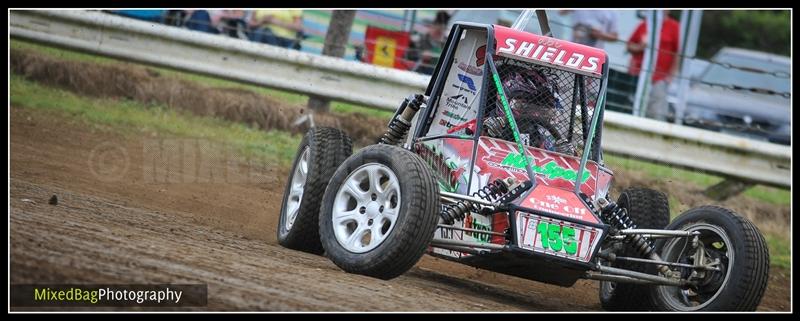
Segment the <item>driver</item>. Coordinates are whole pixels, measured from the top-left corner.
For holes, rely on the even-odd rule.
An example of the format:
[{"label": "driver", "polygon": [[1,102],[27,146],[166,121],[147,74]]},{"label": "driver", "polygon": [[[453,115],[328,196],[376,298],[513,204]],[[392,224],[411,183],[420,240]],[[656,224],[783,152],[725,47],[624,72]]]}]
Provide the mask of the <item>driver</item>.
[{"label": "driver", "polygon": [[[552,151],[574,155],[574,148],[565,139],[560,126],[556,123],[558,114],[563,108],[557,93],[557,86],[551,81],[538,69],[522,69],[518,67],[504,74],[503,84],[505,93],[520,133],[520,139],[523,144]],[[513,141],[514,137],[498,95],[494,115],[487,117],[484,123],[485,132],[487,136]]]}]

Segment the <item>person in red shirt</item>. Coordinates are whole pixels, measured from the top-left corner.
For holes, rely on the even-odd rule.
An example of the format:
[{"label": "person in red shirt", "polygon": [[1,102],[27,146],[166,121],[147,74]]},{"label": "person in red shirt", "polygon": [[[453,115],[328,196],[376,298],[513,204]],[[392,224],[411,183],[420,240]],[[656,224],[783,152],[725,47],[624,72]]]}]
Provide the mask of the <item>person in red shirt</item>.
[{"label": "person in red shirt", "polygon": [[[668,113],[667,94],[668,86],[678,69],[678,52],[680,40],[680,26],[678,21],[668,16],[670,12],[665,10],[663,15],[657,59],[655,63],[655,70],[652,74],[652,84],[645,115],[649,118],[666,121]],[[627,51],[632,54],[629,70],[630,75],[639,75],[641,69],[644,51],[648,44],[647,24],[643,20],[637,27],[630,37],[627,44]]]}]

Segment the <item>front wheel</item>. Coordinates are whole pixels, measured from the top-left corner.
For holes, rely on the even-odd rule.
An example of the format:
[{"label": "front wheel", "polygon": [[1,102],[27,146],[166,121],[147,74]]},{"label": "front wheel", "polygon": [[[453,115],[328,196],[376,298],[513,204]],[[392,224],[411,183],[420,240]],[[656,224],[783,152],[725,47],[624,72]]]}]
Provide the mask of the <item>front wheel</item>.
[{"label": "front wheel", "polygon": [[346,160],[334,174],[325,192],[319,219],[319,226],[322,243],[328,257],[338,266],[347,272],[366,275],[383,279],[391,279],[407,271],[420,259],[433,236],[438,221],[439,199],[438,186],[427,164],[417,155],[400,147],[387,145],[373,145],[363,149]]},{"label": "front wheel", "polygon": [[[618,205],[626,210],[631,219],[641,228],[648,229],[663,229],[669,224],[670,214],[668,199],[664,193],[652,189],[633,187],[623,191],[617,201]],[[648,296],[649,287],[644,285],[606,281],[600,281],[599,296],[601,304],[605,310],[614,311],[642,311],[652,309]],[[633,262],[618,261],[613,263],[614,267],[646,273],[655,273],[656,269],[651,265]],[[637,257],[637,252],[632,249],[626,249],[621,255]]]},{"label": "front wheel", "polygon": [[672,286],[652,286],[650,295],[656,308],[669,311],[754,311],[759,304],[767,285],[769,270],[769,254],[764,238],[752,222],[727,209],[714,206],[702,206],[685,212],[669,225],[666,229],[675,230],[696,231],[701,233],[695,240],[691,238],[680,238],[660,240],[654,245],[663,260],[698,265],[711,265],[719,271],[680,269],[683,277],[695,281],[696,285],[685,289]]}]

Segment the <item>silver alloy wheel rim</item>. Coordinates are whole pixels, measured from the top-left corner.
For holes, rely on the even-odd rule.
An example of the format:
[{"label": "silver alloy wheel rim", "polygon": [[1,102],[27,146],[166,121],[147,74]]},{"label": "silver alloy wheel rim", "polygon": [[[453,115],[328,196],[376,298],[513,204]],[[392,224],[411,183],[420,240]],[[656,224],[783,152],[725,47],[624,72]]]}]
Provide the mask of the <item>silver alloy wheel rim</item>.
[{"label": "silver alloy wheel rim", "polygon": [[[734,250],[731,242],[724,230],[717,226],[702,223],[690,226],[686,231],[700,231],[711,232],[717,235],[724,244],[726,249],[725,255],[728,257],[728,262],[725,276],[722,283],[711,298],[700,304],[693,306],[688,306],[678,298],[681,294],[685,295],[687,291],[675,286],[658,286],[657,291],[671,309],[679,311],[697,311],[707,306],[717,298],[726,285],[729,280],[734,262]],[[674,257],[671,252],[678,244],[680,240],[673,239],[664,246],[662,253],[662,259],[673,262],[682,254],[683,250]],[[687,242],[691,239],[689,238],[682,238]],[[704,246],[709,246],[712,244],[704,244]],[[701,234],[702,237],[709,234]]]},{"label": "silver alloy wheel rim", "polygon": [[336,194],[331,218],[334,234],[340,245],[348,251],[354,253],[365,253],[375,248],[385,241],[392,231],[397,221],[400,208],[400,187],[398,179],[392,170],[384,165],[376,163],[368,163],[359,167],[346,177]]},{"label": "silver alloy wheel rim", "polygon": [[284,226],[287,231],[291,230],[298,213],[304,192],[304,188],[307,180],[310,155],[310,150],[307,146],[303,151],[294,172],[290,183],[289,194],[287,201]]}]

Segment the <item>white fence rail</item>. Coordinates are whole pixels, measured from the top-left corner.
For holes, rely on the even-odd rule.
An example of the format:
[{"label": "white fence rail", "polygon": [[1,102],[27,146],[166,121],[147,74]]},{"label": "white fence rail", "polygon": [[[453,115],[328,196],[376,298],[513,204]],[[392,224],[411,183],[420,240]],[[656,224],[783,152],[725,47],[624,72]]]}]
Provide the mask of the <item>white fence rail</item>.
[{"label": "white fence rail", "polygon": [[[402,99],[410,94],[423,92],[430,77],[414,73],[322,56],[168,26],[130,19],[99,12],[79,11],[23,11],[15,10],[10,13],[10,35],[14,37],[134,61],[306,94],[311,94],[347,102],[385,109],[395,109]],[[602,140],[604,151],[702,171],[742,180],[782,187],[791,187],[791,149],[785,146],[768,143],[606,111]]]}]

